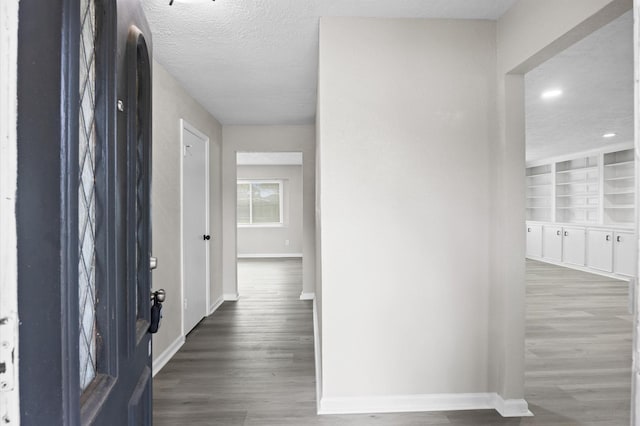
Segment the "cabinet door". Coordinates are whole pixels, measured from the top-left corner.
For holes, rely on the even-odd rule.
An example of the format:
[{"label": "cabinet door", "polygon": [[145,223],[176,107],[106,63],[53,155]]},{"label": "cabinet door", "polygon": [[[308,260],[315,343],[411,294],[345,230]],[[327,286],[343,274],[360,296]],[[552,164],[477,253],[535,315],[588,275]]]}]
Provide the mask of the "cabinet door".
[{"label": "cabinet door", "polygon": [[596,269],[608,272],[612,272],[613,268],[613,231],[609,230],[601,230],[589,229],[587,232],[587,239],[588,243],[587,248],[587,266]]},{"label": "cabinet door", "polygon": [[542,258],[542,225],[527,225],[526,230],[526,256],[534,258]]},{"label": "cabinet door", "polygon": [[562,261],[562,228],[555,226],[543,226],[543,258],[550,260],[559,262]]},{"label": "cabinet door", "polygon": [[563,255],[563,261],[575,265],[584,266],[585,262],[585,232],[584,228],[577,228],[565,227],[563,230],[562,251]]},{"label": "cabinet door", "polygon": [[636,263],[636,243],[635,234],[631,232],[615,232],[613,246],[614,272],[620,274],[632,276],[635,275]]}]

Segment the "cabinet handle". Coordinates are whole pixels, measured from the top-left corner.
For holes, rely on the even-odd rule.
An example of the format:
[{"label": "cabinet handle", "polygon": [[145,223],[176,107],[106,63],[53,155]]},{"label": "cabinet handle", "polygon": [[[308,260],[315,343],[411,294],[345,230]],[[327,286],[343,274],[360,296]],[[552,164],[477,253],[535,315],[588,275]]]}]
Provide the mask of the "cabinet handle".
[{"label": "cabinet handle", "polygon": [[561,235],[561,231],[559,230],[557,230],[556,235],[559,236]]},{"label": "cabinet handle", "polygon": [[527,228],[527,232],[531,232],[531,228]]},{"label": "cabinet handle", "polygon": [[606,235],[606,241],[610,241],[610,235]]},{"label": "cabinet handle", "polygon": [[617,236],[616,239],[617,242],[621,242],[621,237],[619,236]]},{"label": "cabinet handle", "polygon": [[564,236],[568,236],[568,231],[564,231]]}]

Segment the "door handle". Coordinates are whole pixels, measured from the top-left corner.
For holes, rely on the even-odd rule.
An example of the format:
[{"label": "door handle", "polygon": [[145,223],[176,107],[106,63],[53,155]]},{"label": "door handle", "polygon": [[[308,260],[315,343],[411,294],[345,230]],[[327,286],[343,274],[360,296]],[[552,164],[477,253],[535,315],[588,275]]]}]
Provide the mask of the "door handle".
[{"label": "door handle", "polygon": [[616,239],[617,242],[621,242],[621,237],[619,236],[617,236]]},{"label": "door handle", "polygon": [[207,234],[203,235],[203,240],[207,240],[206,241],[210,240],[211,236],[209,235],[205,235]]},{"label": "door handle", "polygon": [[610,235],[606,235],[606,236],[605,240],[608,241],[610,241]]},{"label": "door handle", "polygon": [[559,236],[561,235],[561,231],[559,230],[557,230],[556,235]]},{"label": "door handle", "polygon": [[158,261],[156,257],[150,257],[150,261],[149,265],[150,270],[152,270],[156,269],[158,265]]},{"label": "door handle", "polygon": [[566,231],[564,231],[564,236],[568,236],[568,232]]},{"label": "door handle", "polygon": [[164,289],[160,289],[156,291],[151,293],[151,300],[152,302],[150,319],[149,332],[153,334],[157,332],[159,328],[162,317],[162,302],[164,302],[166,298],[166,293]]},{"label": "door handle", "polygon": [[527,228],[527,232],[531,232],[531,228]]}]

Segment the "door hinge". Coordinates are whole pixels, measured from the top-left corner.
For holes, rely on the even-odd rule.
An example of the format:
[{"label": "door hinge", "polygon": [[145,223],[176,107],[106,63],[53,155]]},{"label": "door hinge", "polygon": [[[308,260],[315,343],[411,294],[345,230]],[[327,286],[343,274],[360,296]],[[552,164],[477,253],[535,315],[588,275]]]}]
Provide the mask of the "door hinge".
[{"label": "door hinge", "polygon": [[15,382],[15,362],[14,355],[16,344],[16,329],[15,320],[10,317],[2,317],[0,320],[0,392],[6,392],[13,391]]}]

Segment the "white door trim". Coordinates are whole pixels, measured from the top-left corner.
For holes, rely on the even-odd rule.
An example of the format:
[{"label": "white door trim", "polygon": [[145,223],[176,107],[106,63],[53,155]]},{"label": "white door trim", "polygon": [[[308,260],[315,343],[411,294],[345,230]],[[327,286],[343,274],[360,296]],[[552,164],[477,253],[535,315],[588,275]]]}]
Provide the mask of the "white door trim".
[{"label": "white door trim", "polygon": [[5,363],[5,372],[0,374],[0,380],[8,387],[0,392],[0,417],[9,425],[16,425],[20,424],[18,365],[19,356],[18,352],[17,271],[17,250],[15,209],[17,173],[17,100],[18,0],[1,0],[0,5],[0,50],[3,54],[0,69],[0,272],[0,318],[6,318],[0,328],[0,341],[9,343],[0,348],[0,362]]},{"label": "white door trim", "polygon": [[[640,396],[640,327],[640,291],[638,287],[638,274],[640,267],[640,249],[636,257],[636,268],[635,275],[630,281],[629,289],[630,293],[631,305],[633,309],[633,331],[631,409],[631,425],[636,425],[640,420],[640,401],[637,400]],[[634,0],[633,10],[634,20],[633,38],[634,52],[634,144],[635,151],[634,156],[636,161],[635,172],[635,182],[636,188],[635,205],[636,219],[635,228],[636,238],[638,238],[640,227],[640,217],[638,213],[639,206],[640,174],[639,162],[640,158],[640,86],[639,82],[640,72],[640,1]],[[638,247],[638,240],[635,245]]]},{"label": "white door trim", "polygon": [[[180,170],[180,282],[181,280],[180,291],[181,330],[183,337],[191,330],[185,330],[184,287],[185,282],[184,277],[184,171],[184,155],[183,151],[184,139],[184,130],[189,131],[204,141],[206,157],[205,162],[205,189],[206,187],[205,214],[206,220],[205,222],[206,234],[210,236],[210,138],[192,125],[184,119],[180,119],[180,142],[179,146]],[[203,312],[203,316],[207,316],[210,305],[210,249],[211,243],[205,245],[206,255],[205,268],[206,302],[207,312]]]}]

